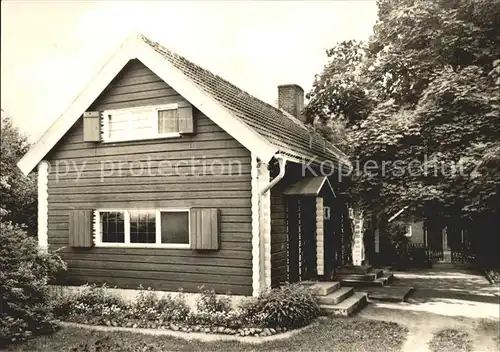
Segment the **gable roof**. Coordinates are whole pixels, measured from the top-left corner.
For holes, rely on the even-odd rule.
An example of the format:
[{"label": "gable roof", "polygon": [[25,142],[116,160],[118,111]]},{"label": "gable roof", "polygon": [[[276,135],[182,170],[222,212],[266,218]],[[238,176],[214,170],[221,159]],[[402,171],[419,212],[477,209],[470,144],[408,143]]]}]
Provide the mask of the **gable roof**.
[{"label": "gable roof", "polygon": [[291,115],[264,102],[243,91],[227,81],[142,35],[134,34],[127,38],[115,53],[64,113],[60,116],[40,139],[33,145],[25,156],[18,162],[18,166],[24,174],[28,174],[46,155],[82,115],[126,64],[129,60],[137,58],[181,95],[265,163],[269,162],[278,153],[293,161],[313,164],[328,161],[336,165],[351,166],[345,154],[320,136],[309,131],[303,123]]},{"label": "gable roof", "polygon": [[303,179],[285,189],[284,194],[287,195],[310,196],[318,196],[326,184],[328,187],[335,197],[335,193],[332,186],[330,182],[326,176],[316,176]]}]

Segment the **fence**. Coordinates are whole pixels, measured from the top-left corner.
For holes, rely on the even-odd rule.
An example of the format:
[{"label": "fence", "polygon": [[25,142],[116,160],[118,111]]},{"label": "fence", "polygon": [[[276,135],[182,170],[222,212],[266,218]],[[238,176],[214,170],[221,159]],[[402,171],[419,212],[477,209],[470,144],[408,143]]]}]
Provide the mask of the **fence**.
[{"label": "fence", "polygon": [[433,262],[434,263],[444,258],[443,251],[423,244],[404,242],[405,243],[400,243],[396,246],[387,246],[378,259],[382,262],[379,264],[391,265],[400,269],[419,268],[431,267]]},{"label": "fence", "polygon": [[475,261],[476,257],[476,256],[470,244],[469,243],[465,243],[465,244],[456,245],[452,246],[451,251],[451,259],[452,263],[463,264],[473,263]]}]

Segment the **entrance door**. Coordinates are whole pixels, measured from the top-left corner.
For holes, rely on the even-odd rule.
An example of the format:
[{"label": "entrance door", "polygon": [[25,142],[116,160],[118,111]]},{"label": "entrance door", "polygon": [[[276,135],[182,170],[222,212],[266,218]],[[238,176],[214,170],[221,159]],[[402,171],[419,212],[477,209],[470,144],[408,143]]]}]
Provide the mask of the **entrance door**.
[{"label": "entrance door", "polygon": [[316,201],[315,197],[302,197],[299,199],[300,227],[300,272],[301,280],[308,280],[315,279],[317,275],[316,248]]},{"label": "entrance door", "polygon": [[297,196],[287,197],[287,214],[289,249],[289,281],[292,282],[315,279],[317,274],[316,265],[316,206],[314,197]]}]

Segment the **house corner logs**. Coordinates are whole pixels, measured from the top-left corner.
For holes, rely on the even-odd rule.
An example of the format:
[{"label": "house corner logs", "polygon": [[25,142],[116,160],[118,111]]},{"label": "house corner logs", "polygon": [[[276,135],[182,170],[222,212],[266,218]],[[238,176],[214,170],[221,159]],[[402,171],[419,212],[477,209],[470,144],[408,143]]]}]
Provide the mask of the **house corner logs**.
[{"label": "house corner logs", "polygon": [[353,221],[354,225],[353,242],[352,253],[353,265],[361,265],[364,259],[364,255],[363,232],[364,234],[363,214],[361,211],[354,211],[354,217]]}]

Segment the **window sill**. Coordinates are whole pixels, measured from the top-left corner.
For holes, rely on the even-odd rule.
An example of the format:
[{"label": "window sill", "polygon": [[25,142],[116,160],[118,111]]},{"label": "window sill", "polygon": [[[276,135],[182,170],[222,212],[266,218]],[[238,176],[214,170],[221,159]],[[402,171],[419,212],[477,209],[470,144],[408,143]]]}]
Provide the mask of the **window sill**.
[{"label": "window sill", "polygon": [[150,140],[161,139],[180,138],[181,134],[177,132],[173,132],[171,133],[167,133],[159,135],[148,137],[135,138],[119,139],[108,139],[102,140],[102,143],[113,143],[126,142],[137,141]]},{"label": "window sill", "polygon": [[149,244],[143,243],[145,244],[137,243],[96,243],[94,247],[101,248],[143,248],[166,249],[190,249],[190,244]]}]

